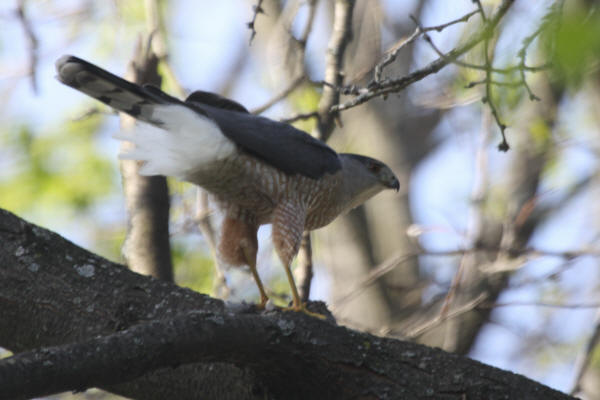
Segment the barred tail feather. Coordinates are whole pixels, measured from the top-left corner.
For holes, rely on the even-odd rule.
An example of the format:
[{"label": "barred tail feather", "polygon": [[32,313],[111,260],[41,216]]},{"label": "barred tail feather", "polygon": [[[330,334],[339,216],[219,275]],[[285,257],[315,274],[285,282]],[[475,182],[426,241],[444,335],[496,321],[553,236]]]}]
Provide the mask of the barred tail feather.
[{"label": "barred tail feather", "polygon": [[119,111],[126,113],[138,119],[153,123],[157,123],[151,119],[152,109],[155,105],[166,104],[183,104],[180,100],[168,95],[157,88],[150,86],[141,86],[119,77],[95,65],[74,56],[66,55],[57,60],[56,65],[58,74],[57,79],[63,83],[96,99]]}]

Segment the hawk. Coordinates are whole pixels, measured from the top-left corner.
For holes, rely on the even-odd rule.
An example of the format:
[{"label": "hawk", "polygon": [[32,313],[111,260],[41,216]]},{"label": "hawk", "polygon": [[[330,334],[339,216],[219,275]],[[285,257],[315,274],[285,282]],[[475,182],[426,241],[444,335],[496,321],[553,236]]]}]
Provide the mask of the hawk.
[{"label": "hawk", "polygon": [[361,204],[385,188],[399,190],[399,181],[389,167],[378,160],[357,154],[337,153],[324,143],[290,125],[251,114],[239,103],[210,92],[195,91],[183,101],[167,94],[154,86],[134,84],[77,57],[66,55],[56,61],[59,81],[141,121],[133,133],[117,138],[134,143],[133,149],[122,154],[120,158],[141,161],[140,174],[169,176],[198,185],[211,193],[224,216],[218,248],[219,258],[231,265],[248,265],[260,292],[259,308],[265,307],[268,297],[256,269],[257,249],[257,231],[260,225],[272,223],[272,241],[285,270],[293,296],[292,310],[309,313],[299,297],[290,268],[292,260],[298,252],[303,231],[323,227],[339,215]]}]

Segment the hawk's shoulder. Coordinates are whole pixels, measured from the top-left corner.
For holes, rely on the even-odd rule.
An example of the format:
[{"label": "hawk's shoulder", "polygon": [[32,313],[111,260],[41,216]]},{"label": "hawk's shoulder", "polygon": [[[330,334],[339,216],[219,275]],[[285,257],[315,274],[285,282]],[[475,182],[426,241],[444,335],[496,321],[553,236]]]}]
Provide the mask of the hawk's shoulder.
[{"label": "hawk's shoulder", "polygon": [[198,103],[207,105],[223,109],[240,112],[244,113],[249,114],[249,112],[244,106],[237,102],[227,98],[215,93],[198,90],[193,92],[186,98],[185,102],[189,104],[193,104]]}]

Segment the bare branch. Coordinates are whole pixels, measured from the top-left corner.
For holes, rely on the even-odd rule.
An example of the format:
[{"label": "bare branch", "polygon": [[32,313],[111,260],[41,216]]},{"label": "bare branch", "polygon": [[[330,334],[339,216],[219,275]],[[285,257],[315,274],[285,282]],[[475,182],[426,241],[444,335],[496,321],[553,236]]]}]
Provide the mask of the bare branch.
[{"label": "bare branch", "polygon": [[25,14],[25,4],[26,0],[18,0],[16,13],[29,43],[29,53],[28,51],[29,58],[28,73],[31,79],[31,82],[34,93],[38,92],[37,80],[36,75],[37,77],[38,49],[39,42],[36,36],[30,21]]},{"label": "bare branch", "polygon": [[475,309],[486,300],[486,296],[484,294],[480,294],[479,296],[472,300],[449,312],[441,313],[437,314],[436,317],[402,334],[408,338],[415,338],[432,329],[440,325],[447,320],[463,315]]},{"label": "bare branch", "polygon": [[310,238],[310,232],[306,230],[303,234],[298,257],[298,267],[296,270],[296,275],[298,283],[298,289],[300,297],[303,302],[308,302],[310,295],[310,291],[313,275],[312,248]]},{"label": "bare branch", "polygon": [[472,0],[472,2],[476,4],[478,10],[477,11],[481,16],[484,22],[488,21],[487,20],[487,18],[483,8],[480,0]]},{"label": "bare branch", "polygon": [[[374,79],[375,82],[380,82],[382,77],[383,69],[397,58],[398,54],[402,50],[408,45],[413,42],[424,33],[430,31],[435,31],[439,32],[448,27],[455,24],[466,22],[479,11],[475,10],[459,18],[440,25],[428,27],[422,27],[418,26],[412,34],[407,38],[401,40],[397,43],[389,50],[387,51],[385,56],[380,63],[375,66]],[[414,20],[414,17],[410,17]]]},{"label": "bare branch", "polygon": [[323,93],[318,108],[320,117],[315,131],[312,135],[326,142],[333,131],[335,116],[339,110],[335,110],[334,105],[339,101],[340,93],[334,88],[343,86],[343,81],[342,66],[344,54],[352,34],[352,15],[354,4],[354,0],[336,0],[334,11],[334,21],[333,28],[328,47],[324,80],[327,84],[323,86]]},{"label": "bare branch", "polygon": [[[486,35],[484,38],[483,52],[485,61],[483,67],[485,71],[485,78],[482,82],[485,86],[485,95],[482,101],[488,104],[495,121],[501,132],[502,140],[498,147],[502,151],[507,151],[509,147],[505,134],[506,125],[500,121],[499,113],[498,112],[492,96],[492,62],[490,56],[490,39],[493,32],[491,30],[490,35]],[[443,53],[437,48],[428,34],[424,32],[423,37],[430,45],[434,49],[438,55],[443,56]],[[480,3],[477,2],[480,8],[479,12],[484,20],[486,21],[485,15]],[[415,18],[411,16],[415,24],[419,27],[419,23]]]},{"label": "bare branch", "polygon": [[[472,311],[476,309],[489,308],[493,309],[503,307],[540,307],[564,309],[600,309],[600,303],[565,303],[567,304],[553,303],[516,301],[501,303],[485,303],[486,296],[483,293],[474,299],[447,313],[439,313],[436,317],[405,332],[402,332],[402,335],[407,338],[416,338],[428,331],[440,325],[444,322],[450,319],[455,318]],[[598,331],[596,340],[600,339],[600,328]],[[576,394],[576,387],[571,392],[571,394]],[[391,330],[388,334],[394,334]]]},{"label": "bare branch", "polygon": [[524,39],[522,48],[518,51],[518,56],[520,60],[519,66],[519,70],[521,78],[521,82],[527,91],[531,101],[540,101],[540,98],[535,95],[532,91],[526,79],[525,72],[525,65],[527,50],[530,45],[536,37],[540,34],[542,30],[542,25],[536,31],[529,36]]},{"label": "bare branch", "polygon": [[[522,81],[506,82],[491,79],[491,80],[488,81],[493,85],[500,86],[508,87],[512,87],[514,88],[519,87],[523,85]],[[489,82],[485,79],[482,80],[469,82],[465,87],[466,88],[472,88],[478,85],[485,84]]]},{"label": "bare branch", "polygon": [[305,113],[300,113],[287,118],[282,119],[279,121],[286,123],[291,123],[300,120],[304,120],[308,119],[315,118],[319,119],[319,113],[315,111],[311,112]]},{"label": "bare branch", "polygon": [[574,395],[578,393],[581,389],[582,380],[591,364],[594,352],[600,342],[600,310],[597,312],[594,330],[587,342],[585,347],[579,355],[576,362],[576,368],[577,374],[572,388],[569,394]]},{"label": "bare branch", "polygon": [[309,9],[308,14],[308,18],[301,37],[297,40],[300,46],[299,50],[300,54],[297,58],[302,65],[300,69],[303,71],[298,77],[292,80],[286,88],[263,105],[251,110],[251,114],[260,114],[262,113],[280,101],[284,99],[307,80],[306,72],[304,70],[304,61],[307,41],[313,26],[316,9],[316,0],[309,0],[308,5]]},{"label": "bare branch", "polygon": [[306,75],[302,74],[302,75],[293,80],[287,87],[278,94],[264,104],[249,111],[253,114],[260,114],[267,110],[280,101],[284,99],[288,96],[302,84],[307,79]]},{"label": "bare branch", "polygon": [[337,104],[331,107],[329,113],[336,113],[360,105],[373,98],[382,96],[402,90],[408,86],[432,74],[437,72],[449,64],[455,62],[459,56],[464,54],[481,42],[493,32],[501,20],[514,2],[514,0],[503,0],[495,13],[481,29],[473,35],[471,39],[464,44],[452,50],[448,53],[424,67],[399,78],[390,78],[381,80],[381,82],[372,81],[367,87],[354,90],[355,97],[343,103]]},{"label": "bare branch", "polygon": [[401,254],[390,257],[390,258],[371,270],[369,274],[361,281],[348,290],[347,294],[333,301],[333,310],[342,306],[343,304],[357,296],[383,276],[412,258],[424,255],[438,257],[461,256],[468,254],[478,253],[482,252],[487,253],[503,253],[508,254],[514,257],[521,256],[526,256],[531,258],[544,257],[555,257],[570,260],[577,257],[584,256],[600,257],[600,249],[591,249],[583,248],[578,250],[562,251],[556,251],[531,248],[516,249],[500,247],[476,247],[474,248],[434,251],[425,249],[409,254]]},{"label": "bare branch", "polygon": [[211,223],[210,217],[212,213],[209,208],[209,204],[208,193],[203,189],[199,187],[197,189],[197,211],[195,221],[208,245],[210,249],[211,255],[215,269],[215,276],[213,282],[213,290],[214,296],[222,299],[226,299],[229,297],[230,291],[226,281],[225,275],[217,258],[217,244],[216,234]]},{"label": "bare branch", "polygon": [[247,23],[247,27],[250,29],[251,33],[249,40],[249,45],[250,43],[251,45],[253,40],[256,35],[255,23],[257,18],[259,14],[264,14],[264,9],[262,8],[262,4],[264,0],[257,0],[257,4],[252,7],[253,9],[253,16],[251,21]]},{"label": "bare branch", "polygon": [[600,308],[600,302],[590,303],[554,303],[540,302],[518,301],[510,301],[512,302],[496,303],[484,303],[478,306],[480,308],[489,308],[512,307],[542,307],[546,308],[569,309],[596,309]]}]

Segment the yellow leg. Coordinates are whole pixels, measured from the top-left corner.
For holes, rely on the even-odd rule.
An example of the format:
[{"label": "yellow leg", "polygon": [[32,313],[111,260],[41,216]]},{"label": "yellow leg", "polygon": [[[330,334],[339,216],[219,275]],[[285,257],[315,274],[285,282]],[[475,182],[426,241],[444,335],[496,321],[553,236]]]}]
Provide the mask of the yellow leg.
[{"label": "yellow leg", "polygon": [[286,272],[287,278],[292,292],[293,302],[291,307],[284,308],[285,311],[290,311],[301,312],[310,316],[315,317],[321,319],[326,319],[326,316],[318,313],[311,312],[306,308],[306,304],[301,302],[295,283],[291,270],[289,265],[284,264],[284,268]]},{"label": "yellow leg", "polygon": [[267,295],[261,280],[258,274],[256,266],[256,258],[251,255],[249,249],[243,246],[244,256],[259,290],[260,294],[260,302],[257,306],[258,308],[263,309],[265,308],[266,304],[269,299]]}]

